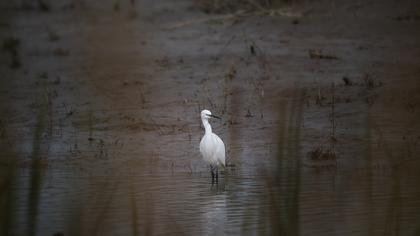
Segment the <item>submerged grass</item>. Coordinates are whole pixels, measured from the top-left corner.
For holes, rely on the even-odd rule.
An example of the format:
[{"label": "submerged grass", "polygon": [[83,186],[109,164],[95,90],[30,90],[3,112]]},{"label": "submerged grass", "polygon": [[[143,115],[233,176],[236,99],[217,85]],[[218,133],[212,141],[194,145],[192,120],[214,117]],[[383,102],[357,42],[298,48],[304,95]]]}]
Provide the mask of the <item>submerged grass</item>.
[{"label": "submerged grass", "polygon": [[16,204],[16,198],[17,194],[15,186],[17,182],[17,156],[9,139],[6,125],[0,120],[0,145],[2,152],[2,156],[7,158],[4,160],[6,161],[5,165],[0,165],[0,169],[3,175],[0,178],[0,235],[13,235],[12,229],[16,227],[15,222],[15,215],[14,211]]},{"label": "submerged grass", "polygon": [[[33,134],[33,139],[31,161],[31,168],[30,187],[28,199],[29,210],[28,217],[28,224],[27,235],[35,235],[37,230],[37,225],[36,225],[38,213],[38,207],[39,203],[40,191],[42,183],[42,176],[43,172],[42,167],[41,146],[42,144],[43,134],[46,128],[46,121],[47,117],[50,113],[48,112],[51,105],[50,96],[48,90],[48,82],[46,76],[40,76],[40,80],[44,87],[44,91],[41,97],[39,110],[38,112],[36,125]],[[49,119],[53,119],[50,116]]]},{"label": "submerged grass", "polygon": [[[267,177],[266,182],[269,193],[269,199],[270,203],[273,207],[270,214],[270,226],[273,235],[300,235],[300,216],[299,212],[300,206],[299,202],[301,182],[300,163],[300,130],[302,119],[302,115],[304,100],[302,95],[304,91],[297,87],[295,96],[288,107],[285,101],[280,102],[280,120],[279,124],[278,162],[277,169],[274,178]],[[280,193],[275,193],[274,189],[279,189]],[[288,116],[285,111],[289,111]]]},{"label": "submerged grass", "polygon": [[8,37],[10,38],[6,38],[3,42],[3,51],[4,51],[10,54],[11,58],[10,68],[15,69],[17,69],[21,67],[22,63],[19,55],[20,41],[18,38],[12,37]]},{"label": "submerged grass", "polygon": [[[330,119],[330,132],[329,139],[325,141],[328,143],[326,148],[323,144],[319,144],[313,147],[313,149],[308,152],[307,155],[312,161],[331,160],[335,162],[333,165],[337,166],[337,155],[335,149],[335,145],[337,141],[336,134],[336,124],[335,103],[336,98],[335,93],[335,85],[336,84],[332,83],[331,90],[331,100],[330,104],[331,108]],[[320,89],[318,89],[318,96],[316,100],[317,104],[321,105],[321,101],[322,101],[320,93]]]},{"label": "submerged grass", "polygon": [[132,229],[132,234],[133,236],[137,236],[140,235],[139,232],[137,223],[138,221],[138,207],[136,203],[136,196],[133,184],[133,177],[130,176],[130,201],[131,213],[132,225],[131,223]]},{"label": "submerged grass", "polygon": [[92,109],[89,109],[88,118],[88,129],[89,135],[88,140],[91,141],[93,140],[93,122],[94,120],[93,113]]}]

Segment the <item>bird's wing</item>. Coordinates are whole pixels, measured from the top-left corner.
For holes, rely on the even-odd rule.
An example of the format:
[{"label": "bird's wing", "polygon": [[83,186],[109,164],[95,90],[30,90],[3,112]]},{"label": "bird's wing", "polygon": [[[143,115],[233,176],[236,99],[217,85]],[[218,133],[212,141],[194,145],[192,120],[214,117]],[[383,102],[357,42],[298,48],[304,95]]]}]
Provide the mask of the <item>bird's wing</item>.
[{"label": "bird's wing", "polygon": [[215,150],[214,154],[218,162],[224,166],[225,164],[225,146],[223,142],[220,137],[213,133],[214,137],[214,140],[217,148]]}]

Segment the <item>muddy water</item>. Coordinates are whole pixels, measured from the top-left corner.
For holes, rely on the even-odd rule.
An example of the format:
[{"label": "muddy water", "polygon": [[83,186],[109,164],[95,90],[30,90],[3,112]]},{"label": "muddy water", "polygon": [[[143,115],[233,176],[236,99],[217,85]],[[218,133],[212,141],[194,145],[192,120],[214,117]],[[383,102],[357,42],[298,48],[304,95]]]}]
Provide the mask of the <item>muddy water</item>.
[{"label": "muddy water", "polygon": [[[378,4],[318,4],[298,6],[297,11],[310,12],[296,26],[288,16],[271,17],[251,16],[235,18],[202,14],[191,1],[107,1],[99,3],[88,1],[57,1],[47,13],[21,3],[1,3],[1,36],[19,38],[18,54],[23,68],[11,69],[9,53],[1,54],[0,147],[0,223],[1,235],[136,235],[418,235],[420,211],[419,111],[420,91],[418,76],[420,26],[417,20],[399,22],[392,19],[418,6],[389,2]],[[208,168],[199,156],[198,145],[203,132],[198,114],[204,107],[223,117],[222,121],[212,121],[213,129],[226,143],[230,167],[224,170],[219,183],[212,186]],[[338,56],[338,60],[312,60],[306,50],[320,48],[331,54]],[[337,155],[320,158],[309,153],[320,147],[332,147]],[[331,83],[335,83],[334,112],[332,117]],[[382,9],[381,14],[362,16],[378,6]],[[349,77],[353,85],[343,85],[342,76]],[[358,18],[345,13],[358,8]],[[331,142],[333,116],[335,141]]]},{"label": "muddy water", "polygon": [[[210,185],[208,173],[148,173],[135,165],[125,165],[120,169],[109,170],[102,174],[96,175],[89,171],[55,169],[44,171],[42,178],[42,186],[35,192],[38,196],[31,195],[34,175],[19,173],[15,179],[17,183],[9,189],[13,192],[13,208],[11,209],[9,231],[17,235],[41,235],[62,232],[66,234],[98,235],[189,234],[274,234],[283,233],[295,235],[323,234],[328,235],[344,234],[351,235],[382,234],[397,232],[408,235],[415,235],[417,218],[418,196],[416,176],[405,175],[400,172],[379,174],[372,176],[371,170],[357,173],[323,173],[307,170],[298,170],[290,165],[275,177],[261,171],[257,173],[226,173],[218,185]],[[251,166],[242,166],[249,170],[253,170]]]}]

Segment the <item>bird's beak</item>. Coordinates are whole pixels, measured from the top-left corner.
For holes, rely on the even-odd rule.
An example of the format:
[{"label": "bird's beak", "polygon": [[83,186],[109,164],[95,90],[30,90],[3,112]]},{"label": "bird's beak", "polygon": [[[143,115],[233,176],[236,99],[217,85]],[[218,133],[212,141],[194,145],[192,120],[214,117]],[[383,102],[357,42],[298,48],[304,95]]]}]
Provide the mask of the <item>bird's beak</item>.
[{"label": "bird's beak", "polygon": [[213,115],[208,115],[213,118],[222,119],[220,117]]}]

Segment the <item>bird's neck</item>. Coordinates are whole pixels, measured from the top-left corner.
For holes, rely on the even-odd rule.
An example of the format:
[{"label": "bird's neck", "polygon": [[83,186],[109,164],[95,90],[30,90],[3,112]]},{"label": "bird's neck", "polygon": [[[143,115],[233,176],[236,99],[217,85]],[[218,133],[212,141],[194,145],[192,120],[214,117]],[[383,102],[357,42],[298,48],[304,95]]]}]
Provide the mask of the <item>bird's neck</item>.
[{"label": "bird's neck", "polygon": [[205,134],[210,134],[212,133],[212,129],[210,124],[209,123],[207,119],[202,119],[202,122],[205,129]]}]

